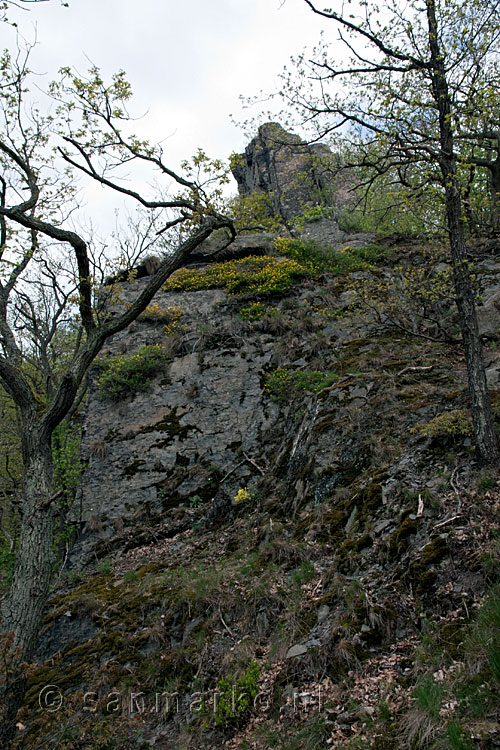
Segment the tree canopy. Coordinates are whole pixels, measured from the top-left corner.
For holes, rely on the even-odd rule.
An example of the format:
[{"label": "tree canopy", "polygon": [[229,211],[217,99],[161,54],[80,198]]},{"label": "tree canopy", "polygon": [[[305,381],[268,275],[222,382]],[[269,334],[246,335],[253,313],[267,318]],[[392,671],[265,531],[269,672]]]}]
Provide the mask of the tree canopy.
[{"label": "tree canopy", "polygon": [[[498,93],[500,83],[497,53],[500,30],[498,1],[480,0],[402,3],[392,0],[380,6],[366,3],[345,3],[340,10],[321,8],[310,0],[303,0],[313,12],[326,20],[325,36],[310,53],[303,52],[284,73],[281,95],[292,109],[312,130],[312,137],[337,136],[356,146],[354,163],[363,165],[366,187],[387,173],[415,197],[443,182],[440,118],[447,117],[453,134],[457,176],[464,191],[472,176],[477,190],[474,198],[478,203],[485,198],[480,194],[486,190],[490,207],[488,221],[498,227],[498,150],[499,146]],[[449,113],[440,112],[435,87],[438,61],[442,69],[439,75],[446,79]],[[327,41],[330,28],[338,30],[335,42]],[[432,195],[439,200],[439,191]]]}]

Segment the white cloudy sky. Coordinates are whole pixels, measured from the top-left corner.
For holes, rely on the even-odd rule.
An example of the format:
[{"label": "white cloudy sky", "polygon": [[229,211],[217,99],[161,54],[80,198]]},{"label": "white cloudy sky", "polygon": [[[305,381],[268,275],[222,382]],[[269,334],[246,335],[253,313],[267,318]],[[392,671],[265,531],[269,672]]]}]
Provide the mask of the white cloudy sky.
[{"label": "white cloudy sky", "polygon": [[[242,130],[231,122],[230,114],[240,122],[250,114],[242,111],[239,95],[252,96],[262,91],[273,92],[279,85],[278,75],[291,56],[314,44],[318,39],[322,24],[302,0],[218,0],[69,0],[69,8],[61,7],[60,0],[51,0],[29,6],[30,12],[10,11],[25,36],[32,39],[35,25],[38,43],[30,68],[53,76],[62,65],[73,65],[83,74],[90,60],[108,75],[119,69],[125,69],[135,94],[131,112],[146,115],[135,128],[137,134],[157,140],[168,138],[165,144],[166,160],[173,167],[201,147],[212,157],[226,158],[233,150],[241,151],[248,142]],[[12,41],[13,31],[2,24],[3,47]]]}]

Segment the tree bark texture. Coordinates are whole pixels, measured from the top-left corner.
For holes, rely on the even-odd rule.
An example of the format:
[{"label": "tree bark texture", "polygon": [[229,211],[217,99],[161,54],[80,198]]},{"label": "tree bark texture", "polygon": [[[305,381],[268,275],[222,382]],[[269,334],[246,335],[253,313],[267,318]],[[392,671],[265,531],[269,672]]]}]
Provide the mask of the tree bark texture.
[{"label": "tree bark texture", "polygon": [[39,435],[37,430],[26,425],[24,429],[23,442],[25,465],[22,489],[22,520],[16,568],[11,588],[2,604],[2,631],[13,634],[12,642],[8,646],[7,660],[12,667],[0,682],[0,704],[4,706],[0,724],[0,747],[7,748],[14,734],[16,716],[24,695],[25,683],[23,664],[31,659],[35,650],[49,591],[53,561],[53,511],[49,502],[52,488],[52,462],[50,437]]},{"label": "tree bark texture", "polygon": [[487,385],[481,341],[479,333],[474,296],[470,277],[461,217],[461,205],[459,197],[451,187],[446,190],[446,207],[456,299],[465,354],[468,378],[468,384],[476,445],[483,460],[489,464],[498,459],[498,448],[490,398]]}]

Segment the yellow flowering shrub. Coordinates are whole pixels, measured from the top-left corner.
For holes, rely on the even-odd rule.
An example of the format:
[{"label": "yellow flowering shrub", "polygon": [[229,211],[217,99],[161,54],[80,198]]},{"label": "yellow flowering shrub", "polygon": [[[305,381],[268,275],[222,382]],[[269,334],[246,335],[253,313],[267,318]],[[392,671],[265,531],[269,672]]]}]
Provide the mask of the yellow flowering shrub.
[{"label": "yellow flowering shrub", "polygon": [[155,302],[150,305],[139,315],[139,319],[146,322],[157,323],[164,323],[164,331],[166,335],[171,335],[184,332],[184,327],[179,323],[183,313],[181,306],[163,307],[157,302]]},{"label": "yellow flowering shrub", "polygon": [[256,491],[247,487],[239,489],[233,499],[235,503],[239,503],[256,499]]},{"label": "yellow flowering shrub", "polygon": [[257,256],[250,256],[242,259],[212,264],[203,269],[181,269],[168,279],[163,288],[166,291],[195,290],[217,288],[225,288],[229,294],[234,296],[252,293],[265,295],[283,292],[289,289],[293,284],[294,279],[309,274],[309,269],[294,259],[279,259]]}]

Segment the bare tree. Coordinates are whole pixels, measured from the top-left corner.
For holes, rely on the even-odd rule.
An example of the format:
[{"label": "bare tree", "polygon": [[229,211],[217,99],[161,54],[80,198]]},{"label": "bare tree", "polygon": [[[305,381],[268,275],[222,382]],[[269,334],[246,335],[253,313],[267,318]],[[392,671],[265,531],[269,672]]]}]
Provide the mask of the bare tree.
[{"label": "bare tree", "polygon": [[[0,382],[15,404],[18,413],[23,467],[20,495],[20,534],[13,584],[1,604],[2,628],[9,667],[0,681],[0,745],[7,748],[13,735],[16,714],[24,693],[23,663],[32,658],[53,571],[53,542],[54,520],[60,498],[53,486],[52,434],[79,398],[87,370],[107,339],[131,323],[144,309],[171,273],[185,262],[191,252],[215,230],[225,226],[232,233],[231,223],[220,213],[205,185],[175,172],[164,163],[162,148],[121,132],[130,122],[125,107],[132,93],[123,73],[117,74],[110,85],[106,85],[95,67],[85,79],[66,68],[60,80],[49,89],[58,109],[44,113],[29,96],[30,76],[27,66],[28,52],[13,59],[6,53],[2,60],[0,172]],[[101,320],[96,310],[94,276],[99,264],[87,238],[69,223],[74,199],[76,173],[140,205],[152,217],[147,226],[160,243],[173,231],[178,245],[164,260],[125,312],[108,320]],[[159,179],[167,180],[169,191],[158,188],[156,193],[137,190],[123,179],[123,169],[139,162],[154,169]],[[71,355],[54,367],[54,342],[71,314],[76,332]],[[151,240],[143,236],[138,247],[148,247]],[[199,157],[199,168],[207,167],[208,159]]]}]

